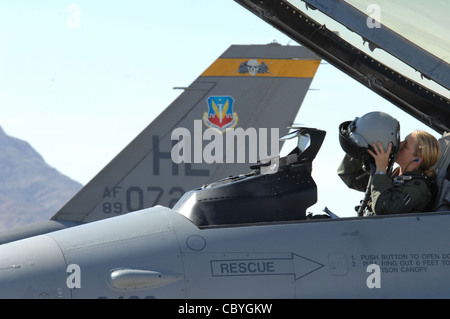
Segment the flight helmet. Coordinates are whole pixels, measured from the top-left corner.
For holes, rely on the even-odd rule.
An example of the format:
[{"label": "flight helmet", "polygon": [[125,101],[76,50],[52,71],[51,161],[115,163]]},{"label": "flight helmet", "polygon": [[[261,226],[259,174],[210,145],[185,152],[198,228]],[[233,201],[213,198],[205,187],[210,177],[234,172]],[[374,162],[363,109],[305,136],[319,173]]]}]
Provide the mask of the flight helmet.
[{"label": "flight helmet", "polygon": [[339,127],[339,139],[342,149],[353,158],[362,160],[367,163],[366,160],[373,160],[373,157],[368,154],[367,151],[369,149],[373,150],[372,145],[380,141],[385,151],[387,150],[389,143],[392,143],[391,161],[395,159],[398,153],[400,144],[400,125],[398,121],[388,114],[381,112],[370,112],[361,117],[357,117],[352,121],[343,122]]}]

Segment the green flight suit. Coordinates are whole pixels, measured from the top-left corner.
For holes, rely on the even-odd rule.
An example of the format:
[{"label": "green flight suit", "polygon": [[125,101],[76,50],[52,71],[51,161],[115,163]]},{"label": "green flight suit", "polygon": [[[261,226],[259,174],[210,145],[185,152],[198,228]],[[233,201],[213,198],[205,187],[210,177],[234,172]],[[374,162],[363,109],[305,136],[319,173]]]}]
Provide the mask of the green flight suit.
[{"label": "green flight suit", "polygon": [[[419,171],[407,172],[401,176],[394,178],[387,175],[383,175],[375,174],[372,181],[371,190],[371,197],[366,208],[364,215],[373,215],[396,214],[416,212],[420,212],[424,210],[431,198],[431,194],[429,178]],[[347,186],[356,190],[365,192],[369,181],[369,174],[359,179],[355,178],[365,173],[361,161],[353,158],[346,154],[338,169],[338,174]]]}]

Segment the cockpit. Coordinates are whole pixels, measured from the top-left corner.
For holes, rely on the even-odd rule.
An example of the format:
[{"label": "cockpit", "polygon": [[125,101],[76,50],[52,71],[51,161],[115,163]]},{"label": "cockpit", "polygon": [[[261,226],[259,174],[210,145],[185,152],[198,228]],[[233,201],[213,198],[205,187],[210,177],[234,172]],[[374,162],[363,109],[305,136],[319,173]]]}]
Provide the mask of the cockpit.
[{"label": "cockpit", "polygon": [[[249,173],[232,176],[223,179],[203,186],[185,193],[173,208],[193,222],[198,227],[297,221],[315,218],[339,218],[326,208],[323,215],[315,215],[307,214],[307,209],[317,202],[317,186],[312,176],[313,161],[321,147],[327,132],[316,128],[300,127],[281,139],[286,140],[297,138],[297,146],[286,156],[282,157],[278,156],[259,161],[256,165],[249,167],[252,169]],[[430,206],[431,210],[448,210],[447,194],[450,190],[447,170],[450,135],[446,134],[440,139],[442,156],[436,167],[437,174],[435,195]],[[373,143],[366,135],[373,135],[365,124],[361,131],[347,129],[349,135],[345,139],[342,124],[339,129],[341,134],[340,141],[342,147],[347,154],[365,154],[364,150]],[[387,145],[391,134],[398,143],[398,121],[383,112],[374,112],[365,115],[360,119],[356,118],[354,122],[359,123],[367,118],[376,123],[386,122],[386,118],[391,119],[392,133],[389,125],[380,130],[385,131]],[[371,195],[366,192],[363,202]],[[363,215],[358,212],[358,217]]]},{"label": "cockpit", "polygon": [[251,167],[252,171],[248,173],[229,177],[187,192],[178,202],[173,209],[186,216],[198,226],[224,225],[302,220],[306,220],[306,210],[317,202],[317,186],[311,175],[312,169],[312,163],[324,140],[326,132],[318,129],[302,127],[297,129],[281,139],[290,139],[297,138],[297,146],[285,157],[276,157],[261,161]]}]

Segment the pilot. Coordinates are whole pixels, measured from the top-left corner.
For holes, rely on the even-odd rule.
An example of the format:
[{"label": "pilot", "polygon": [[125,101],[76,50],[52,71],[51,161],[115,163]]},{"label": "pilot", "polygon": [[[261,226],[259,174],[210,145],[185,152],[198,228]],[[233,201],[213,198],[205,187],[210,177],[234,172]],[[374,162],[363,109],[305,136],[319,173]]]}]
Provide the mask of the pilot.
[{"label": "pilot", "polygon": [[[431,199],[431,180],[435,173],[433,168],[440,156],[440,144],[434,136],[426,132],[417,130],[408,135],[403,142],[399,142],[399,122],[386,113],[378,112],[371,112],[351,122],[343,122],[340,127],[340,143],[346,154],[338,169],[338,174],[348,187],[361,191],[366,191],[365,197],[357,207],[358,215],[363,216],[407,213],[424,211]],[[392,171],[394,162],[399,165]]]}]

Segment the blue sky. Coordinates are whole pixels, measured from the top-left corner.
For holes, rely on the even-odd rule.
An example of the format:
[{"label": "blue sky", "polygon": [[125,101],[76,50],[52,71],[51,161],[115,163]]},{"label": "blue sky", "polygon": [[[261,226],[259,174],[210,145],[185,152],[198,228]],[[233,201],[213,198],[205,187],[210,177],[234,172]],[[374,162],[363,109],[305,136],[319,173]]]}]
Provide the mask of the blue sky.
[{"label": "blue sky", "polygon": [[[43,1],[19,0],[0,2],[0,124],[7,134],[28,141],[44,158],[49,164],[68,176],[84,184],[90,180],[167,106],[182,92],[172,89],[178,86],[187,86],[221,54],[232,44],[266,44],[275,40],[281,44],[298,45],[232,0],[157,1],[153,0],[111,1]],[[319,187],[319,202],[310,210],[319,213],[325,205],[340,216],[355,216],[353,208],[364,195],[350,190],[336,177],[336,169],[343,155],[338,140],[338,124],[375,110],[389,113],[400,121],[402,138],[416,128],[432,131],[330,65],[322,63],[308,93],[295,122],[327,130],[327,137],[314,165],[313,175]]]}]

